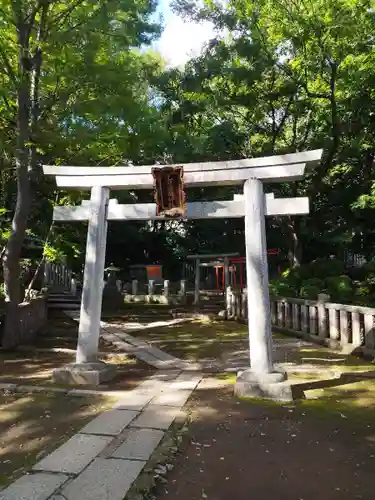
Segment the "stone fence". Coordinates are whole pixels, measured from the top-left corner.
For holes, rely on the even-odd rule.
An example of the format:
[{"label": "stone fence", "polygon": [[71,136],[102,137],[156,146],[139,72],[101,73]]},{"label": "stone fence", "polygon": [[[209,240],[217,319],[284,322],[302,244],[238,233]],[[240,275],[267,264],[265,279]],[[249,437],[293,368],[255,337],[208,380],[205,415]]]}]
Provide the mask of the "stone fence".
[{"label": "stone fence", "polygon": [[137,280],[133,280],[131,284],[131,290],[128,290],[125,294],[125,302],[134,302],[157,303],[168,304],[185,303],[186,299],[187,289],[185,280],[182,280],[178,283],[172,283],[168,280],[165,280],[161,283],[157,283],[153,280],[149,280],[144,290],[145,285],[142,286]]},{"label": "stone fence", "polygon": [[[12,346],[7,345],[7,347],[15,347],[24,344],[31,344],[35,341],[36,333],[47,323],[47,315],[46,298],[42,296],[32,299],[28,302],[23,302],[18,305],[18,323],[14,327],[12,338]],[[4,317],[2,323],[4,324]]]},{"label": "stone fence", "polygon": [[[271,297],[271,322],[275,328],[311,341],[332,347],[375,355],[375,308],[340,304],[328,302],[329,296],[321,294],[318,301],[291,298]],[[234,292],[229,288],[227,292],[227,301],[226,306],[228,319],[247,319],[247,298],[246,293]]]},{"label": "stone fence", "polygon": [[60,290],[70,292],[74,295],[78,294],[77,293],[77,283],[75,278],[73,277],[72,272],[66,265],[48,262],[44,263],[44,281],[43,279],[44,287],[48,288],[53,291],[56,290]]}]

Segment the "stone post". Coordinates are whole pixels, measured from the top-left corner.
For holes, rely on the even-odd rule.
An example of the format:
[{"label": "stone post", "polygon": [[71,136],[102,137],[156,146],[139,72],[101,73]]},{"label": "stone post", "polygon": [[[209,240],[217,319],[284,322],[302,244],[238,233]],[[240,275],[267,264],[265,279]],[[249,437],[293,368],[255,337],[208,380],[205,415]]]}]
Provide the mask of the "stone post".
[{"label": "stone post", "polygon": [[111,379],[115,374],[114,366],[107,365],[98,360],[98,348],[100,332],[100,324],[103,286],[103,278],[105,263],[107,224],[107,208],[109,200],[109,188],[97,186],[91,189],[90,211],[87,237],[86,252],[79,327],[76,363],[54,371],[54,377],[58,382],[98,385],[102,382]]},{"label": "stone post", "polygon": [[138,280],[132,280],[132,295],[136,296],[138,292]]},{"label": "stone post", "polygon": [[154,294],[154,280],[149,280],[148,283],[148,295],[151,296]]},{"label": "stone post", "polygon": [[318,333],[320,337],[324,338],[328,336],[327,322],[326,319],[327,311],[324,304],[330,301],[330,295],[322,293],[317,296],[318,302],[317,308],[318,318]]},{"label": "stone post", "polygon": [[224,289],[227,290],[227,287],[231,285],[229,277],[229,259],[228,257],[224,257]]},{"label": "stone post", "polygon": [[224,257],[224,292],[226,300],[227,300],[228,290],[229,287],[231,291],[230,283],[229,274],[229,259],[228,257]]},{"label": "stone post", "polygon": [[169,295],[169,280],[164,280],[164,290],[163,294],[166,299],[168,299]]},{"label": "stone post", "polygon": [[226,293],[225,300],[226,298],[226,318],[229,319],[233,317],[233,295],[232,288],[231,286],[227,286],[225,291]]},{"label": "stone post", "polygon": [[186,280],[181,280],[180,283],[180,297],[181,301],[183,304],[186,303],[186,295],[187,289],[186,284]]},{"label": "stone post", "polygon": [[71,282],[70,287],[71,292],[75,297],[77,293],[77,284],[75,278],[71,278]]},{"label": "stone post", "polygon": [[251,178],[246,181],[244,186],[245,202],[245,233],[248,315],[250,358],[250,369],[246,370],[238,375],[235,390],[238,395],[245,396],[261,396],[279,400],[292,400],[291,385],[282,383],[286,378],[285,373],[274,371],[272,356],[272,339],[268,273],[265,216],[265,200],[262,183],[259,179]]},{"label": "stone post", "polygon": [[44,265],[44,271],[43,286],[44,288],[48,286],[49,284],[50,265],[50,263],[49,262],[45,262]]},{"label": "stone post", "polygon": [[198,305],[200,301],[200,260],[198,257],[195,262],[195,282],[194,301],[194,305]]}]

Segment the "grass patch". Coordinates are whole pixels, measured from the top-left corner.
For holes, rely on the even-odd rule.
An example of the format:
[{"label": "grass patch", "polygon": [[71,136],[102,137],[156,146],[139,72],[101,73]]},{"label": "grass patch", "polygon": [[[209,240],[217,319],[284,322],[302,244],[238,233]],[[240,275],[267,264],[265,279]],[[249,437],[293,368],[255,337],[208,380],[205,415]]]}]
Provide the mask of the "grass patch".
[{"label": "grass patch", "polygon": [[[375,416],[375,378],[374,367],[355,358],[355,360],[350,359],[345,363],[338,365],[330,365],[329,370],[322,370],[318,372],[295,372],[289,374],[289,380],[292,385],[296,400],[290,404],[280,403],[259,398],[243,398],[250,404],[265,406],[278,407],[289,406],[300,412],[308,412],[319,418],[336,418],[338,426],[344,420],[349,420],[352,424],[368,425],[373,423]],[[235,384],[236,376],[232,374],[219,374],[219,378],[226,380],[228,384]],[[325,348],[315,352],[314,357],[319,355],[326,356]],[[336,376],[329,375],[333,368],[337,368]]]},{"label": "grass patch", "polygon": [[204,317],[188,322],[155,328],[146,329],[134,332],[132,335],[141,337],[148,341],[157,340],[192,341],[199,340],[215,340],[219,341],[238,340],[243,340],[248,338],[248,330],[247,325],[230,321],[217,321]]}]

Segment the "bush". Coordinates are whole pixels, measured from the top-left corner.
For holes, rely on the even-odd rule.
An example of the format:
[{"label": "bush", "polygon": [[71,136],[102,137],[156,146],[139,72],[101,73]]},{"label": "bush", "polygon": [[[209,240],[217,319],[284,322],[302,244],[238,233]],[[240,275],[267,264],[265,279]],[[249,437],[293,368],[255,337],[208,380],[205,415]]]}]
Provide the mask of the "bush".
[{"label": "bush", "polygon": [[358,305],[366,306],[371,307],[373,306],[374,298],[369,287],[365,286],[361,285],[363,286],[360,286],[354,290],[353,302]]},{"label": "bush", "polygon": [[302,286],[300,290],[300,294],[299,294],[301,298],[312,300],[316,300],[319,293],[321,293],[321,289],[319,287],[312,285],[304,285],[306,286]]},{"label": "bush", "polygon": [[296,288],[294,287],[290,284],[283,280],[277,279],[279,280],[270,280],[269,287],[270,294],[275,296],[288,297],[292,297],[296,296]]},{"label": "bush", "polygon": [[295,268],[291,268],[287,269],[281,273],[281,280],[297,288],[300,286],[303,279],[303,275],[304,273],[302,267],[297,267]]},{"label": "bush", "polygon": [[365,281],[369,274],[375,274],[375,261],[371,261],[359,267],[351,267],[347,269],[347,274],[350,276],[352,280],[361,281]]},{"label": "bush", "polygon": [[370,295],[371,292],[369,287],[365,286],[359,286],[355,291],[355,295],[359,297],[362,297]]},{"label": "bush", "polygon": [[340,302],[341,301],[350,301],[353,295],[353,291],[352,282],[349,276],[342,275],[340,276],[329,277],[326,279],[327,291],[331,296],[333,300]]},{"label": "bush", "polygon": [[303,287],[310,286],[314,286],[320,289],[320,292],[318,293],[323,293],[325,289],[325,283],[323,279],[317,278],[310,278],[304,281],[303,281],[302,285]]},{"label": "bush", "polygon": [[373,290],[375,289],[375,272],[371,272],[365,277],[364,282],[363,284]]},{"label": "bush", "polygon": [[309,271],[309,277],[315,277],[319,278],[324,279],[328,277],[333,277],[341,275],[345,272],[345,266],[343,261],[336,259],[317,259],[306,266]]},{"label": "bush", "polygon": [[311,300],[316,300],[319,293],[323,293],[325,290],[325,284],[323,280],[319,278],[311,278],[304,281],[299,291],[299,297]]}]

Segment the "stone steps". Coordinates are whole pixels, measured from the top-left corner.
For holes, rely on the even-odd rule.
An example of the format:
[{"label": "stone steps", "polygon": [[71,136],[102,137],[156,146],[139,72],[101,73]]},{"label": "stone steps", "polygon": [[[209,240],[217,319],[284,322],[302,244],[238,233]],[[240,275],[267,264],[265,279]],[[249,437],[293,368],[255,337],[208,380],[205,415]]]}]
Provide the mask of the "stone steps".
[{"label": "stone steps", "polygon": [[80,306],[81,300],[79,296],[75,296],[68,292],[64,293],[60,292],[53,292],[49,294],[47,301],[47,305],[48,309],[71,310],[79,310]]}]

